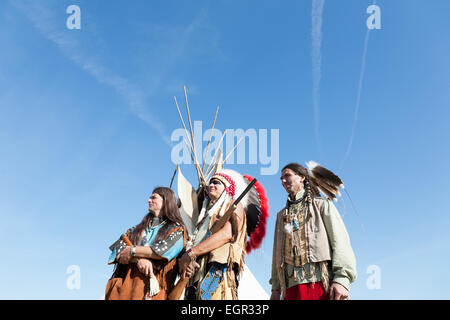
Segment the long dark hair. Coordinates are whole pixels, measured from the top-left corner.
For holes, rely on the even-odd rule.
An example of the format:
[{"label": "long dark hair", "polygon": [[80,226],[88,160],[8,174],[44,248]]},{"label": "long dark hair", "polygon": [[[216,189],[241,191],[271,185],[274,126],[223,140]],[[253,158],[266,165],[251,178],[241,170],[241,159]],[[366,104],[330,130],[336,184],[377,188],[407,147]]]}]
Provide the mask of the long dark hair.
[{"label": "long dark hair", "polygon": [[[160,240],[159,238],[163,237],[170,224],[175,224],[177,223],[184,227],[184,223],[181,217],[177,204],[176,197],[174,191],[169,188],[165,187],[156,187],[151,194],[156,193],[163,198],[163,204],[161,210],[161,216],[166,219],[172,223],[166,223],[164,227],[158,233],[156,240]],[[141,235],[144,230],[148,227],[153,216],[153,213],[149,212],[143,219],[135,228],[133,232],[130,237],[131,242],[135,245],[138,245],[141,240]]]},{"label": "long dark hair", "polygon": [[306,178],[310,177],[309,176],[307,169],[301,165],[297,163],[290,163],[283,167],[282,171],[286,169],[289,169],[295,172],[297,175],[302,176]]}]

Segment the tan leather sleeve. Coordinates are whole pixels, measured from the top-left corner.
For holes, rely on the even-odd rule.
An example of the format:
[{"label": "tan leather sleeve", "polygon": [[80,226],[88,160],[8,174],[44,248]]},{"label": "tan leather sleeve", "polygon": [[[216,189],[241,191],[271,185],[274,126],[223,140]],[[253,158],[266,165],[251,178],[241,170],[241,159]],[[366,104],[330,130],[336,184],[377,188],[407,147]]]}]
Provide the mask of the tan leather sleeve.
[{"label": "tan leather sleeve", "polygon": [[239,203],[232,215],[231,214],[230,220],[232,228],[233,241],[231,242],[236,242],[237,237],[244,226],[244,224],[245,218],[244,220],[245,211],[242,205]]}]

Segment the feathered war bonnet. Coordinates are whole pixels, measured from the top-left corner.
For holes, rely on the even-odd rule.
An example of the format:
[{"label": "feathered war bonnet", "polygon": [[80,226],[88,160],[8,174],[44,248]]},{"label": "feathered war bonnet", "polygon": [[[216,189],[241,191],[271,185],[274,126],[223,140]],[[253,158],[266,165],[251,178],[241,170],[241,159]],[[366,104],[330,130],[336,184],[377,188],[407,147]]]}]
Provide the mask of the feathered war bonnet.
[{"label": "feathered war bonnet", "polygon": [[[204,212],[203,204],[205,203],[203,196],[207,183],[213,179],[217,179],[225,185],[225,192],[231,199],[235,199],[240,196],[253,179],[251,176],[241,174],[233,170],[227,169],[223,169],[223,165],[232,154],[236,147],[222,160],[222,148],[217,148],[209,164],[205,167],[206,162],[203,155],[208,154],[208,149],[211,142],[211,135],[205,152],[201,152],[203,165],[197,159],[192,126],[186,88],[184,86],[184,92],[189,122],[190,134],[189,135],[177,101],[175,96],[174,98],[177,109],[186,134],[185,143],[190,150],[192,159],[196,168],[199,185],[196,190],[182,174],[179,165],[175,170],[171,185],[176,174],[178,171],[178,193],[180,201],[180,210],[188,230],[192,234],[194,231],[195,222],[201,221],[201,217]],[[268,208],[268,202],[264,188],[257,180],[250,190],[241,201],[245,211],[247,219],[247,233],[250,238],[245,249],[248,253],[253,249],[259,248],[265,235],[266,224],[269,215]],[[219,107],[217,107],[216,114],[213,122],[211,134],[214,129]],[[220,139],[219,146],[225,135],[226,130]]]},{"label": "feathered war bonnet", "polygon": [[[210,181],[214,179],[219,180],[225,187],[224,193],[225,192],[232,197],[230,198],[236,198],[244,191],[248,184],[244,178],[241,174],[233,170],[229,169],[223,169],[216,172],[211,177]],[[244,208],[247,206],[248,198],[248,194],[240,201]]]},{"label": "feathered war bonnet", "polygon": [[[259,248],[266,233],[266,226],[269,213],[268,201],[264,187],[257,181],[248,193],[242,198],[241,203],[246,213],[247,219],[247,233],[250,238],[246,246],[246,252],[249,253],[254,249]],[[235,199],[245,190],[248,185],[254,178],[248,175],[243,175],[231,169],[222,169],[216,172],[215,172],[210,181],[213,179],[217,179],[223,183],[225,187],[224,191],[234,199]]]}]

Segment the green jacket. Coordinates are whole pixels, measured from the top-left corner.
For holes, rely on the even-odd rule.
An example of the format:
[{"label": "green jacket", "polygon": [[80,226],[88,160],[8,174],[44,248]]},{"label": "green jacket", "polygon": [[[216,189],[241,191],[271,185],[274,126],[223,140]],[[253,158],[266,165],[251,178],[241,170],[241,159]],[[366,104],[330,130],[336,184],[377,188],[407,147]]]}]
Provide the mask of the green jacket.
[{"label": "green jacket", "polygon": [[[306,244],[306,260],[301,264],[306,264],[309,269],[312,265],[324,261],[331,261],[331,266],[330,281],[339,283],[348,289],[350,284],[356,280],[356,260],[351,246],[349,237],[343,221],[338,211],[332,201],[317,197],[308,206],[305,224]],[[272,285],[272,290],[280,290],[284,291],[293,284],[296,285],[295,281],[286,277],[286,269],[292,270],[293,266],[286,266],[284,259],[284,247],[285,231],[283,217],[287,209],[286,207],[277,214],[274,240],[272,268],[272,276],[270,282]],[[304,189],[296,195],[296,200],[303,196]],[[308,282],[320,281],[314,277]]]}]

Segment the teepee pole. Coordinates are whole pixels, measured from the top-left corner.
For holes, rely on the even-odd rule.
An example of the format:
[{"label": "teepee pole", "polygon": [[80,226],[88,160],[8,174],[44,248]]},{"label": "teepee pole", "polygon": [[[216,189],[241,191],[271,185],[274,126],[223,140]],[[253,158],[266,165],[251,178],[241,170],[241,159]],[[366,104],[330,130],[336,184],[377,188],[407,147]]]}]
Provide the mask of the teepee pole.
[{"label": "teepee pole", "polygon": [[214,129],[219,109],[219,106],[217,106],[216,112],[213,123],[209,138],[205,153],[205,158],[203,160],[202,168],[202,172],[206,172],[204,170],[206,162],[206,158],[208,153],[209,148],[212,136],[212,133]]},{"label": "teepee pole", "polygon": [[182,117],[176,97],[174,97],[174,98],[179,115],[183,126],[185,131],[186,137],[189,143],[189,144],[186,143],[191,152],[190,151],[192,161],[193,161],[200,181],[201,179],[201,177],[204,181],[203,174],[200,170],[199,166],[196,160],[192,155],[193,153],[195,156],[194,148],[191,141],[188,133],[186,127],[183,117]]},{"label": "teepee pole", "polygon": [[[216,155],[219,149],[221,149],[221,146],[220,148],[223,138],[225,137],[227,130],[225,130],[218,144],[218,147],[215,152],[208,167],[205,172],[209,172],[210,168],[213,163],[215,158],[216,158]],[[205,175],[208,176],[208,174]]]},{"label": "teepee pole", "polygon": [[192,145],[195,159],[196,163],[196,167],[198,167],[198,175],[199,181],[203,180],[203,184],[207,184],[206,183],[204,179],[203,173],[200,169],[200,165],[197,158],[197,152],[196,154],[195,144],[191,119],[189,105],[187,95],[186,86],[184,86],[184,92],[186,105],[188,116],[189,123],[191,136]]},{"label": "teepee pole", "polygon": [[[233,148],[228,154],[225,158],[225,161],[224,159],[223,164],[225,164],[225,163],[231,155],[233,152],[243,139],[245,137],[242,137]],[[206,179],[210,179],[209,178],[213,170],[214,166],[210,169],[212,170],[207,171],[206,175],[205,173]]]},{"label": "teepee pole", "polygon": [[178,164],[177,164],[175,169],[170,183],[169,188],[172,188],[172,185],[175,177],[178,170]]},{"label": "teepee pole", "polygon": [[245,137],[246,136],[242,137],[241,138],[233,148],[228,154],[225,158],[223,162],[225,165],[225,163],[231,155],[236,148]]}]

